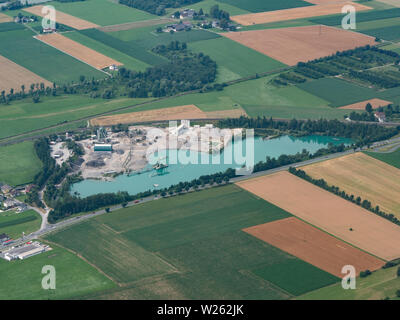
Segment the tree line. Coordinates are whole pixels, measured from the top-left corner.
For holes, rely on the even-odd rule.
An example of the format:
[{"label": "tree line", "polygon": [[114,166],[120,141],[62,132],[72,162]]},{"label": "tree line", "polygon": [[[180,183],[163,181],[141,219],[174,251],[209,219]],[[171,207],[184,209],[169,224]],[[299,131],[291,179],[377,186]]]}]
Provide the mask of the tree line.
[{"label": "tree line", "polygon": [[243,128],[264,129],[274,129],[283,132],[305,135],[323,135],[347,138],[352,139],[355,143],[356,146],[362,146],[377,141],[388,139],[400,133],[400,126],[393,128],[384,127],[377,124],[349,123],[337,120],[328,120],[324,119],[314,120],[299,120],[293,119],[288,121],[278,120],[271,118],[264,117],[250,118],[243,116],[237,118],[223,119],[218,121],[218,126],[224,128],[235,128],[239,127]]},{"label": "tree line", "polygon": [[166,8],[179,8],[184,6],[189,5],[202,1],[203,0],[119,0],[119,3],[127,6],[142,10],[148,12],[152,14],[161,16],[166,14]]}]

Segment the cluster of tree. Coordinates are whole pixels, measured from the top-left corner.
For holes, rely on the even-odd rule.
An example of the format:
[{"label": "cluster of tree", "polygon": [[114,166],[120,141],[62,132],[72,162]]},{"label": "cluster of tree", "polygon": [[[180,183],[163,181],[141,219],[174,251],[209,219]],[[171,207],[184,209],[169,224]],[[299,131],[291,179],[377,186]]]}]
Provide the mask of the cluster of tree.
[{"label": "cluster of tree", "polygon": [[[360,113],[353,111],[352,111],[349,116],[349,119],[355,121],[375,122],[378,122],[378,119],[375,117],[373,112],[366,112]],[[347,117],[346,115],[345,117]]]},{"label": "cluster of tree", "polygon": [[[353,70],[349,72],[349,76],[353,78],[362,80],[363,81],[368,82],[380,88],[386,89],[391,88],[398,87],[400,84],[399,78],[394,78],[383,73],[380,73],[372,71],[365,71],[361,72]],[[400,78],[400,74],[399,72],[399,76]]]},{"label": "cluster of tree", "polygon": [[119,3],[124,5],[145,11],[149,12],[149,13],[161,16],[166,14],[166,8],[179,8],[184,6],[193,4],[202,1],[200,0],[119,0]]},{"label": "cluster of tree", "polygon": [[351,77],[365,81],[383,88],[390,88],[396,86],[396,79],[388,75],[370,71],[362,71],[374,67],[393,63],[396,64],[400,61],[400,55],[395,52],[382,49],[368,45],[366,46],[340,52],[333,55],[313,60],[305,63],[300,61],[292,72],[282,74],[272,82],[278,85],[296,84],[300,81],[304,82],[303,77],[314,79],[318,79],[330,76],[336,76],[341,74],[345,74]]},{"label": "cluster of tree", "polygon": [[46,87],[44,83],[38,83],[30,85],[29,91],[26,91],[25,85],[21,85],[20,91],[17,91],[12,87],[8,93],[3,89],[0,93],[0,104],[8,104],[12,101],[19,100],[31,97],[33,102],[36,103],[40,102],[40,96],[49,96],[53,95],[53,96],[57,95],[56,85],[54,83],[52,88],[50,87]]},{"label": "cluster of tree", "polygon": [[2,12],[3,11],[10,10],[16,10],[20,9],[24,7],[24,5],[21,1],[17,0],[11,0],[7,2],[4,3],[6,4],[1,7]]},{"label": "cluster of tree", "polygon": [[219,5],[215,5],[210,8],[210,16],[215,19],[222,20],[230,21],[230,16],[229,12],[219,9]]},{"label": "cluster of tree", "polygon": [[157,67],[149,68],[143,72],[137,72],[128,70],[124,68],[120,68],[116,80],[125,85],[129,97],[143,98],[151,96],[156,97],[170,96],[181,92],[202,89],[206,85],[215,81],[217,73],[217,65],[210,57],[201,53],[197,54],[191,52],[186,49],[186,44],[175,41],[166,46],[164,45],[157,46],[153,51],[170,59],[170,62]]},{"label": "cluster of tree", "polygon": [[289,170],[289,172],[317,186],[335,194],[341,197],[346,200],[347,200],[364,208],[400,226],[400,220],[395,217],[394,214],[389,214],[381,211],[379,206],[373,207],[370,201],[364,199],[364,200],[360,197],[352,194],[350,195],[345,192],[338,187],[333,185],[329,185],[324,179],[315,179],[308,175],[305,171],[291,167]]},{"label": "cluster of tree", "polygon": [[392,137],[400,133],[400,126],[395,128],[391,128],[380,126],[376,124],[350,123],[342,121],[321,119],[317,120],[299,120],[293,119],[289,121],[277,120],[265,117],[249,118],[243,116],[239,118],[223,119],[219,121],[218,126],[221,127],[238,128],[236,127],[259,129],[276,129],[282,132],[306,135],[323,135],[350,138],[354,141],[356,146],[360,146],[367,145],[372,142],[384,140]]}]

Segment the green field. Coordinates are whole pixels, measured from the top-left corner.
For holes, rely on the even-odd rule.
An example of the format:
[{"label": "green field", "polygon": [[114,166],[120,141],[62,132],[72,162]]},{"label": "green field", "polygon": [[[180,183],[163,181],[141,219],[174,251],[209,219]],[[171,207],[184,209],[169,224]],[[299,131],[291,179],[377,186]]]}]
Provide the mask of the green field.
[{"label": "green field", "polygon": [[334,78],[324,78],[317,80],[313,81],[309,81],[299,85],[297,87],[304,90],[329,102],[331,106],[335,107],[339,107],[349,105],[357,102],[379,97],[380,94],[376,91],[372,89],[366,87],[362,87],[346,81],[340,79]]},{"label": "green field", "polygon": [[311,3],[300,0],[270,0],[266,1],[252,0],[218,0],[218,2],[225,3],[239,8],[245,10],[252,12],[260,12],[277,10],[294,8],[299,7],[311,6]]},{"label": "green field", "polygon": [[396,276],[397,267],[393,267],[388,269],[382,269],[375,272],[366,278],[357,278],[356,286],[356,290],[344,290],[340,283],[313,291],[299,297],[298,299],[305,300],[381,300],[387,298],[399,300],[395,293],[400,287],[400,277]]},{"label": "green field", "polygon": [[78,82],[80,75],[84,75],[88,78],[93,78],[98,79],[108,77],[105,73],[95,69],[84,63],[79,61],[64,53],[33,38],[34,33],[28,29],[4,32],[0,32],[0,54],[18,64],[24,67],[42,77],[50,81],[59,84],[73,81]]},{"label": "green field", "polygon": [[[372,25],[376,20],[381,20],[393,18],[398,18],[400,15],[400,8],[394,8],[396,9],[379,10],[375,10],[360,12],[357,13],[357,30],[359,27],[359,25],[365,22],[371,22]],[[321,17],[310,19],[310,21],[316,24],[320,24],[332,26],[337,26],[341,25],[341,22],[343,18],[343,15],[333,15],[326,17]],[[370,4],[365,4],[368,5]]]},{"label": "green field", "polygon": [[9,184],[14,186],[28,183],[32,181],[34,177],[40,170],[42,165],[34,150],[33,143],[34,142],[28,141],[20,143],[6,146],[0,146],[0,163],[3,163],[0,167],[0,182]]},{"label": "green field", "polygon": [[271,77],[267,77],[240,83],[226,87],[223,91],[218,91],[186,95],[148,104],[144,106],[130,108],[118,113],[122,113],[185,105],[190,104],[194,104],[204,111],[227,110],[241,107],[252,117],[262,116],[278,118],[317,119],[321,117],[331,119],[343,119],[343,116],[349,111],[330,107],[328,102],[295,86],[291,86],[278,88],[269,84]]},{"label": "green field", "polygon": [[217,82],[224,82],[257,74],[285,67],[285,65],[277,61],[227,38],[221,37],[223,38],[194,42],[189,44],[189,49],[209,55],[213,60],[217,62],[218,68],[218,73]]},{"label": "green field", "polygon": [[[51,244],[53,250],[31,257],[26,260],[21,260],[10,262],[0,259],[0,299],[3,300],[26,299],[44,300],[47,299],[64,299],[77,298],[79,296],[114,287],[114,283],[80,258],[64,249]],[[41,272],[44,265],[51,265],[55,267],[56,273],[56,290],[42,290],[41,282],[44,276]]]},{"label": "green field", "polygon": [[296,296],[303,294],[310,291],[318,289],[339,281],[337,277],[330,275],[301,260],[295,259],[297,260],[288,260],[279,264],[270,265],[265,267],[259,268],[253,271],[256,275],[279,286],[286,291]]},{"label": "green field", "polygon": [[0,107],[0,138],[8,137],[59,124],[65,122],[79,119],[103,112],[110,111],[118,108],[137,104],[150,99],[133,99],[123,98],[112,100],[104,100],[100,98],[94,99],[86,96],[74,95],[68,96],[46,97],[39,103],[34,104],[30,98],[22,101],[18,101],[6,106]]},{"label": "green field", "polygon": [[16,213],[13,211],[7,211],[0,214],[0,234],[5,233],[10,236],[10,238],[16,239],[21,237],[23,231],[27,235],[35,231],[39,230],[41,223],[41,217],[36,211],[32,210],[28,210],[21,213]]},{"label": "green field", "polygon": [[58,10],[88,21],[92,22],[101,26],[114,25],[131,22],[147,20],[155,18],[155,16],[143,11],[132,8],[127,6],[121,5],[116,2],[107,0],[87,0],[83,1],[62,3],[53,1],[47,4],[53,6]]},{"label": "green field", "polygon": [[374,158],[389,164],[395,167],[400,169],[400,148],[395,151],[390,153],[384,153],[370,152],[366,152],[366,154]]},{"label": "green field", "polygon": [[393,25],[395,26],[391,26],[373,29],[362,30],[361,32],[363,33],[377,38],[391,41],[400,40],[400,25]]},{"label": "green field", "polygon": [[[191,8],[197,11],[201,9],[202,8],[205,13],[209,13],[211,8],[215,5],[218,5],[220,9],[229,12],[231,16],[237,15],[246,14],[250,13],[250,11],[239,8],[235,6],[233,6],[227,3],[221,2],[217,0],[203,0],[203,1],[190,5],[183,7],[186,8]],[[168,10],[171,14],[177,10],[174,8],[172,8]]]},{"label": "green field", "polygon": [[[281,251],[241,231],[243,228],[291,216],[281,209],[233,185],[229,185],[166,199],[162,199],[109,213],[51,235],[47,239],[59,243],[77,252],[112,278],[125,285],[122,289],[88,296],[90,298],[156,298],[215,299],[219,298],[244,299],[286,299],[294,295],[335,282],[336,278]],[[279,288],[281,282],[286,287],[285,281],[281,274],[266,280],[252,272],[261,268],[270,268],[288,263],[287,271],[291,273],[292,285],[289,292]],[[310,276],[313,280],[304,283],[303,275]]]},{"label": "green field", "polygon": [[65,36],[90,48],[122,63],[128,69],[139,71],[142,71],[151,66],[147,64],[126,54],[104,44],[104,43],[97,41],[78,32],[70,32],[62,34]]},{"label": "green field", "polygon": [[136,43],[123,41],[117,38],[112,36],[108,33],[103,32],[96,29],[86,29],[78,32],[92,39],[102,43],[123,53],[127,55],[143,62],[149,65],[159,65],[168,62],[168,60],[151,52],[144,47],[139,45]]}]

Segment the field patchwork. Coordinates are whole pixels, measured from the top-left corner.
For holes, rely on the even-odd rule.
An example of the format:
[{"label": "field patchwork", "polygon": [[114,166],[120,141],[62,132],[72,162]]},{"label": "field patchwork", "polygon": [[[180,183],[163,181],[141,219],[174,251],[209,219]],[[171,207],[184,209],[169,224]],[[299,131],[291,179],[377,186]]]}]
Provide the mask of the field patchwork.
[{"label": "field patchwork", "polygon": [[295,65],[299,62],[305,62],[334,54],[338,51],[348,50],[367,45],[375,45],[375,38],[357,33],[331,27],[322,26],[309,26],[286,28],[224,33],[223,35],[229,38],[288,65]]},{"label": "field patchwork", "polygon": [[0,75],[0,92],[4,90],[7,94],[12,88],[16,92],[21,91],[21,86],[24,85],[27,92],[31,84],[44,83],[45,87],[52,86],[52,83],[28,70],[23,67],[0,55],[0,67],[2,71]]},{"label": "field patchwork", "polygon": [[312,6],[303,7],[280,10],[248,14],[235,16],[231,17],[233,21],[245,26],[290,20],[314,17],[328,15],[337,14],[341,13],[344,5],[350,5],[355,7],[357,11],[369,10],[373,8],[358,3],[352,2],[341,2],[339,3],[331,3]]},{"label": "field patchwork", "polygon": [[321,162],[301,168],[309,175],[315,179],[324,179],[328,184],[337,186],[348,194],[352,194],[356,197],[358,196],[371,202],[374,208],[377,204],[384,211],[388,213],[392,213],[400,219],[400,170],[390,165],[375,159],[363,153],[354,154],[331,160]]},{"label": "field patchwork", "polygon": [[[56,13],[56,19],[57,23],[60,23],[78,30],[82,30],[87,29],[100,27],[98,25],[93,23],[76,17],[57,10]],[[41,17],[45,17],[47,14],[46,10],[45,13],[41,13],[44,7],[45,6],[39,5],[38,6],[28,7],[23,10]]]},{"label": "field patchwork", "polygon": [[346,265],[353,265],[356,269],[357,274],[365,270],[375,271],[384,265],[384,261],[374,257],[300,220],[296,218],[292,217],[248,228],[243,230],[261,240],[266,242],[307,262],[338,277],[343,277],[342,268]]},{"label": "field patchwork", "polygon": [[400,247],[396,244],[400,243],[400,227],[356,205],[287,172],[278,173],[236,183],[241,187],[293,214],[303,220],[361,249],[385,260],[392,260],[400,257]]},{"label": "field patchwork", "polygon": [[98,52],[89,48],[62,35],[57,33],[46,35],[39,35],[35,37],[37,39],[75,58],[92,66],[97,69],[103,69],[108,67],[112,65],[121,66],[121,63]]}]

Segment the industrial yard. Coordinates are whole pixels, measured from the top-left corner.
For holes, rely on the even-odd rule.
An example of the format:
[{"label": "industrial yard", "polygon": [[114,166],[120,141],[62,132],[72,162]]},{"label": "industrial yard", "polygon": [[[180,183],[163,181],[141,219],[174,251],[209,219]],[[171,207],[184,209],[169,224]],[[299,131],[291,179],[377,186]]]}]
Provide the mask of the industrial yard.
[{"label": "industrial yard", "polygon": [[[211,123],[203,126],[197,125],[192,126],[189,120],[182,120],[179,126],[174,122],[167,128],[160,128],[145,126],[131,126],[121,131],[110,128],[99,127],[97,134],[79,142],[84,150],[83,161],[80,168],[81,175],[85,179],[111,179],[118,174],[139,172],[145,170],[157,169],[161,164],[157,161],[166,160],[152,157],[155,153],[167,150],[183,150],[215,154],[221,152],[232,140],[234,136],[242,136],[242,129],[225,129],[215,128]],[[52,155],[59,165],[68,160],[70,153],[62,141],[52,145]]]}]

